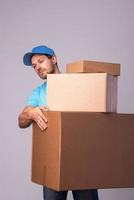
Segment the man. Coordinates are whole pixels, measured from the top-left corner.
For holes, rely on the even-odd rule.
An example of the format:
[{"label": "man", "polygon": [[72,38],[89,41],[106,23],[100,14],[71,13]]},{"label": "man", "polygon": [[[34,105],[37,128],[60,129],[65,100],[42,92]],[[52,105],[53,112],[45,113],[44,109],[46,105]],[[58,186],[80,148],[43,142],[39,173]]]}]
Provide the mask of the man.
[{"label": "man", "polygon": [[[53,50],[46,46],[41,45],[43,46],[38,46],[33,48],[31,52],[26,53],[23,58],[23,63],[27,66],[32,66],[35,71],[39,77],[45,81],[42,85],[33,90],[32,94],[28,99],[26,107],[23,110],[18,119],[19,125],[20,128],[24,128],[28,127],[35,121],[41,130],[45,130],[47,127],[47,119],[42,112],[47,111],[46,104],[46,90],[47,78],[47,74],[53,74],[60,73],[60,71],[58,67],[57,60],[56,56]],[[74,200],[98,200],[98,194],[96,189],[91,189],[89,190],[72,190],[73,194]],[[58,191],[60,192],[51,189],[44,186],[43,189],[44,200],[66,200],[67,195],[67,191]]]}]

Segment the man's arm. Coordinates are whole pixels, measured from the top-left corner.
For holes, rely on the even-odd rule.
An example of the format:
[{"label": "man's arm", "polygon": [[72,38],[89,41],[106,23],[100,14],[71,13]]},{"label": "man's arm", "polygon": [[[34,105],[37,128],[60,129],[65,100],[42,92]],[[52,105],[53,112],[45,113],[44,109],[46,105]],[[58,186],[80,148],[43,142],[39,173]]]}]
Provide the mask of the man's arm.
[{"label": "man's arm", "polygon": [[18,118],[18,124],[20,128],[26,128],[30,126],[33,122],[34,120],[40,128],[41,130],[45,130],[47,127],[47,120],[44,114],[43,113],[44,111],[48,111],[46,110],[48,109],[42,106],[35,107],[31,106],[26,106],[22,112],[20,114]]}]

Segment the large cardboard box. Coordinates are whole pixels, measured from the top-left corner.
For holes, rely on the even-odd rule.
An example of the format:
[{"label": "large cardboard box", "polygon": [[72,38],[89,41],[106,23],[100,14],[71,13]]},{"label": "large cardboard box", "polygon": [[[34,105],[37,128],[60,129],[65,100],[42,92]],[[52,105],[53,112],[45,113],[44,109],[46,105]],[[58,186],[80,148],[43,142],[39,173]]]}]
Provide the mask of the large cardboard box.
[{"label": "large cardboard box", "polygon": [[117,110],[117,77],[103,73],[99,74],[99,73],[88,73],[84,74],[49,74],[47,78],[47,106],[50,110],[55,111],[81,111],[112,112],[116,112]]},{"label": "large cardboard box", "polygon": [[114,63],[98,62],[94,61],[80,60],[82,61],[78,61],[71,63],[67,64],[66,68],[66,72],[69,73],[107,73],[113,75],[119,76],[120,74],[120,64]]},{"label": "large cardboard box", "polygon": [[134,187],[134,158],[133,154],[134,150],[134,114],[122,114],[112,113],[108,114],[102,113],[76,112],[60,112],[50,111],[45,114],[48,119],[48,127],[46,131],[41,131],[35,122],[33,126],[33,141],[32,164],[32,181],[37,183],[59,191],[60,190],[84,189],[93,188],[113,188]]}]

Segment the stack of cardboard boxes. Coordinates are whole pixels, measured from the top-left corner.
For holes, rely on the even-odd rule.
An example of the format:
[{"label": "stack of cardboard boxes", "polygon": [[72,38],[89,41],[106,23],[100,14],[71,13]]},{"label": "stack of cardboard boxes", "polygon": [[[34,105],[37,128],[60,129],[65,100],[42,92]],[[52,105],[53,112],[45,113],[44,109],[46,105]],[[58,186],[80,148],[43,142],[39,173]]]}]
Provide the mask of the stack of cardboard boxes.
[{"label": "stack of cardboard boxes", "polygon": [[39,184],[45,185],[50,188],[57,190],[69,190],[78,189],[101,188],[130,187],[134,187],[134,175],[133,171],[134,167],[134,159],[132,154],[134,150],[134,114],[117,114],[117,80],[120,73],[120,65],[118,64],[89,61],[79,61],[79,62],[68,64],[66,74],[52,74],[48,75],[47,84],[47,105],[50,111],[46,112],[46,116],[48,119],[48,128],[43,133],[35,123],[33,125],[32,172],[32,181]]}]

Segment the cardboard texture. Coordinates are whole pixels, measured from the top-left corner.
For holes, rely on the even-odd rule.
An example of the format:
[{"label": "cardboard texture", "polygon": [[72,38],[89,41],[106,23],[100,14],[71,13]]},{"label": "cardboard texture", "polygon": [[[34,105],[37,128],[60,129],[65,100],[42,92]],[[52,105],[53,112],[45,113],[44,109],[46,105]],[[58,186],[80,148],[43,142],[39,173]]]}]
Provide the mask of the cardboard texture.
[{"label": "cardboard texture", "polygon": [[120,74],[120,64],[113,63],[99,62],[93,61],[81,60],[83,61],[78,61],[68,64],[67,63],[66,69],[66,73],[107,73],[113,75],[119,76]]},{"label": "cardboard texture", "polygon": [[117,110],[117,77],[104,73],[98,74],[100,73],[87,73],[85,74],[49,74],[47,78],[47,107],[52,111],[85,111],[90,112],[88,111],[99,112],[116,112]]},{"label": "cardboard texture", "polygon": [[50,111],[45,113],[48,120],[48,126],[47,130],[42,132],[34,122],[33,127],[33,143],[32,166],[32,181],[37,183],[59,191],[62,190],[85,189],[94,188],[113,188],[134,187],[134,158],[133,154],[134,150],[134,114],[101,113],[79,112],[58,112]]}]

